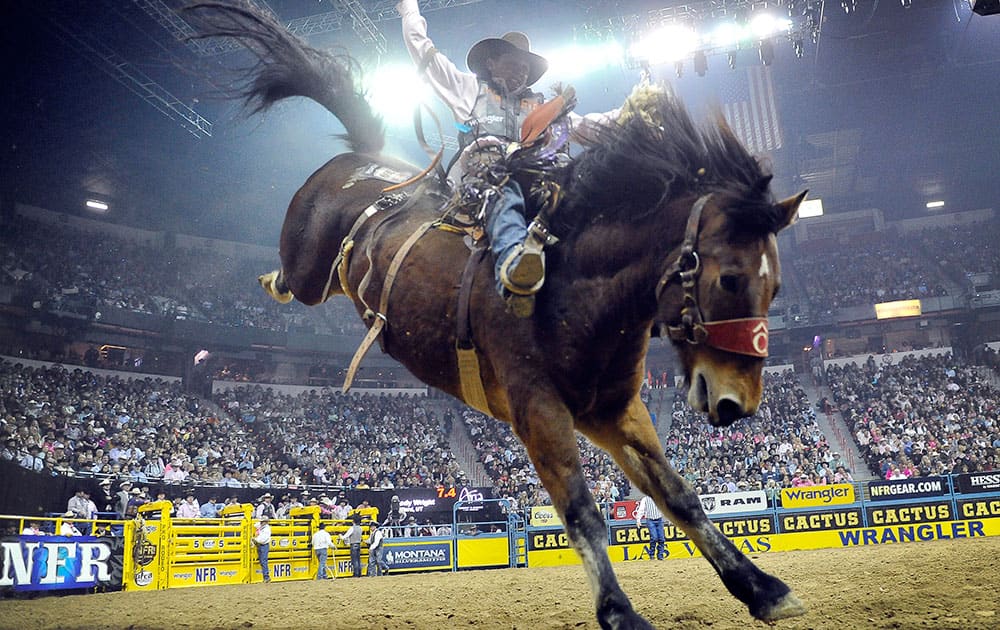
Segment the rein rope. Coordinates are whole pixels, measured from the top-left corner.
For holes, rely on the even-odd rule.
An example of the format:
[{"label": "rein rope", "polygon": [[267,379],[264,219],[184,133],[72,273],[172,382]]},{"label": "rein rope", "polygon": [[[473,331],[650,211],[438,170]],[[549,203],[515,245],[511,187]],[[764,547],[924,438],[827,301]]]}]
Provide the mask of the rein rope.
[{"label": "rein rope", "polygon": [[693,205],[686,225],[684,238],[678,257],[663,271],[656,285],[655,296],[658,304],[664,290],[676,278],[680,278],[683,295],[679,326],[666,324],[667,335],[673,341],[685,341],[692,345],[703,344],[727,352],[761,358],[768,357],[768,321],[766,316],[731,319],[705,322],[699,305],[697,281],[702,268],[697,249],[700,224],[703,208],[712,197],[712,193],[700,196]]}]

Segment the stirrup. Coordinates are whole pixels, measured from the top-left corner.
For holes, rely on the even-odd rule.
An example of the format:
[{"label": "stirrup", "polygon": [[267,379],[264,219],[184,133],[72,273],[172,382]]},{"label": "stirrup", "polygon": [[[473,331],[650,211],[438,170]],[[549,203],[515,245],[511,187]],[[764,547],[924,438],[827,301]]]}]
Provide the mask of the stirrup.
[{"label": "stirrup", "polygon": [[500,280],[504,287],[513,294],[529,296],[540,290],[544,283],[545,273],[543,243],[530,236],[509,255],[502,265],[500,271]]}]

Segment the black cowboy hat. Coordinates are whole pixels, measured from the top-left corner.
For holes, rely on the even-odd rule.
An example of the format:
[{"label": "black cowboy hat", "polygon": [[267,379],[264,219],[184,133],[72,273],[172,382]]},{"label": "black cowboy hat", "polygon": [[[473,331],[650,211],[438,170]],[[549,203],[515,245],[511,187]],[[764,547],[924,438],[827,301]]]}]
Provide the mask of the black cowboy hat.
[{"label": "black cowboy hat", "polygon": [[530,51],[530,43],[528,37],[522,32],[508,32],[500,38],[488,38],[481,40],[472,46],[467,56],[467,64],[470,70],[480,77],[486,79],[490,78],[490,74],[487,68],[487,60],[496,58],[505,53],[513,53],[520,56],[529,66],[529,70],[526,85],[530,86],[539,80],[549,67],[546,59]]}]

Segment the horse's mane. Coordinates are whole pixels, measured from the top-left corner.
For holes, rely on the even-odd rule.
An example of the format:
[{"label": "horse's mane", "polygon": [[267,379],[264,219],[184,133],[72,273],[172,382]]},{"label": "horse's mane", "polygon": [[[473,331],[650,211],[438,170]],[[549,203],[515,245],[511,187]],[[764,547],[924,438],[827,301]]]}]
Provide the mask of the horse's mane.
[{"label": "horse's mane", "polygon": [[553,228],[564,233],[575,231],[589,224],[630,218],[638,221],[668,201],[685,195],[715,192],[740,200],[740,204],[727,204],[726,209],[736,229],[759,234],[776,231],[783,214],[775,207],[768,187],[771,176],[738,140],[719,113],[710,124],[700,128],[695,125],[685,107],[668,87],[638,87],[627,100],[617,121],[594,134],[595,143],[573,161],[563,178],[567,188],[566,209],[557,213]]}]

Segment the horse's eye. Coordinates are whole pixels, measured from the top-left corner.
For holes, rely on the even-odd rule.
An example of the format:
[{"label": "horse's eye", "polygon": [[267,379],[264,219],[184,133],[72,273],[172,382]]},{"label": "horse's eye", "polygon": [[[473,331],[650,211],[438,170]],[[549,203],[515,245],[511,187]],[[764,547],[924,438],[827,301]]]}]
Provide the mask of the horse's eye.
[{"label": "horse's eye", "polygon": [[741,278],[737,275],[722,275],[720,278],[720,286],[726,291],[730,293],[739,293],[741,289]]}]

